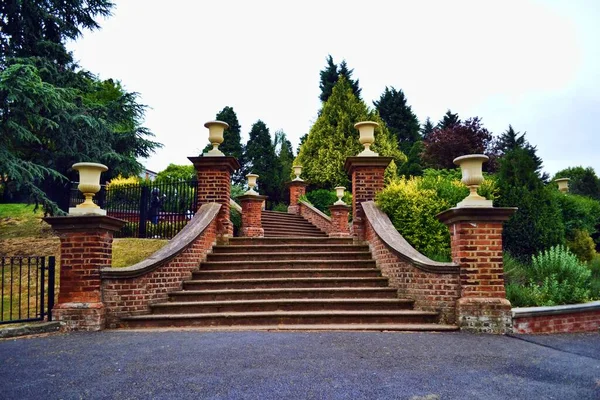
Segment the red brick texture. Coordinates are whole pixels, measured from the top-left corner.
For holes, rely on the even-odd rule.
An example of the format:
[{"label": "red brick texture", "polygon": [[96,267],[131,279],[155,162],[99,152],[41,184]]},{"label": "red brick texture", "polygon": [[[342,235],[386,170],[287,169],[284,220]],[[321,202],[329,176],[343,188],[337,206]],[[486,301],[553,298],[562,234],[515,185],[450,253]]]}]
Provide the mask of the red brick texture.
[{"label": "red brick texture", "polygon": [[531,334],[544,333],[561,333],[584,332],[598,332],[600,329],[600,305],[585,311],[575,311],[565,310],[564,312],[548,315],[541,315],[513,316],[513,328],[515,333]]},{"label": "red brick texture", "polygon": [[246,195],[237,198],[242,208],[242,212],[241,216],[242,222],[240,232],[241,237],[264,237],[264,230],[262,227],[262,207],[266,196]]},{"label": "red brick texture", "polygon": [[457,274],[445,273],[440,274],[423,271],[411,263],[400,257],[386,245],[377,234],[369,221],[365,219],[365,238],[368,242],[375,260],[383,275],[388,277],[390,286],[397,288],[399,297],[413,299],[416,310],[440,312],[440,323],[454,324],[456,320],[456,302],[459,297],[460,291],[459,277]]},{"label": "red brick texture", "polygon": [[442,213],[437,217],[450,228],[452,258],[454,262],[460,266],[460,276],[461,298],[457,304],[458,323],[462,330],[491,333],[506,333],[512,331],[511,312],[510,304],[506,298],[503,270],[502,237],[503,222],[513,214],[516,209],[506,208],[453,208]]},{"label": "red brick texture", "polygon": [[360,204],[365,201],[374,201],[377,193],[383,190],[384,186],[384,174],[385,170],[391,161],[390,157],[358,157],[347,157],[345,164],[345,169],[351,175],[352,185],[352,205],[353,219],[352,234],[360,240],[364,240],[365,236],[364,227],[364,213]]},{"label": "red brick texture", "polygon": [[198,198],[198,210],[203,204],[214,203],[220,204],[221,208],[217,217],[217,232],[220,237],[233,237],[233,225],[230,220],[230,194],[231,174],[236,170],[240,168],[238,161],[232,157],[189,157],[197,172]]},{"label": "red brick texture", "polygon": [[290,201],[288,208],[288,213],[293,214],[300,214],[300,207],[298,203],[300,197],[305,194],[306,190],[307,183],[303,181],[292,181],[288,183],[289,187]]},{"label": "red brick texture", "polygon": [[[106,322],[108,328],[115,328],[120,326],[120,321],[122,317],[148,313],[151,304],[166,301],[170,292],[182,289],[182,282],[191,278],[192,272],[198,268],[200,263],[205,257],[217,240],[217,218],[215,217],[197,237],[191,241],[190,245],[154,269],[139,276],[118,278],[112,277],[102,279],[102,287],[103,299],[106,311]],[[173,240],[178,240],[177,235]],[[192,223],[191,221],[186,228]]]},{"label": "red brick texture", "polygon": [[350,225],[348,219],[351,206],[343,205],[334,205],[329,207],[331,215],[331,230],[328,232],[330,237],[346,237],[350,236]]},{"label": "red brick texture", "polygon": [[318,228],[322,231],[329,234],[333,228],[332,222],[330,218],[319,210],[309,204],[304,202],[298,203],[299,214],[312,224]]},{"label": "red brick texture", "polygon": [[54,309],[56,320],[64,322],[66,330],[99,330],[104,328],[105,320],[105,312],[102,302],[100,270],[111,265],[113,233],[123,225],[124,221],[104,216],[71,216],[67,217],[51,217],[45,219],[59,235],[60,241],[60,286],[57,304]]}]

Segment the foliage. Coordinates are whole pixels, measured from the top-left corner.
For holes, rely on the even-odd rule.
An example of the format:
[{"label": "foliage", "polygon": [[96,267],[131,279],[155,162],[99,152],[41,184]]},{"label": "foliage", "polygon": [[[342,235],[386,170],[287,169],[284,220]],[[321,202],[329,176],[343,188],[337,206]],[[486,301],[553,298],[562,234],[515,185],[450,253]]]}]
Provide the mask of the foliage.
[{"label": "foliage", "polygon": [[533,161],[536,167],[535,169],[536,173],[544,182],[548,180],[547,176],[541,172],[543,162],[541,158],[536,154],[537,150],[535,146],[531,145],[525,138],[526,133],[520,134],[520,132],[515,132],[512,126],[509,124],[509,128],[499,136],[494,146],[495,147],[494,154],[497,157],[501,157],[510,151],[520,148],[526,150]]},{"label": "foliage", "polygon": [[335,64],[331,55],[328,55],[327,60],[327,64],[324,70],[320,71],[320,90],[321,88],[320,100],[324,103],[328,100],[332,93],[333,89],[340,77],[343,77],[350,85],[355,96],[360,99],[361,90],[359,86],[359,80],[353,80],[352,77],[353,69],[348,69],[345,59],[339,66]]},{"label": "foliage", "polygon": [[318,189],[311,191],[307,192],[306,195],[310,203],[316,208],[325,213],[329,215],[329,211],[328,207],[332,205],[336,200],[337,202],[337,197],[334,191],[323,189]]},{"label": "foliage", "polygon": [[[436,218],[437,214],[455,205],[470,193],[466,186],[458,179],[460,172],[455,170],[446,171],[426,170],[423,177],[399,178],[392,182],[381,192],[376,197],[377,204],[381,210],[387,214],[395,227],[412,246],[422,253],[440,260],[447,260],[450,253],[450,240],[448,228]],[[497,192],[494,179],[487,179],[482,186],[479,193],[493,200]]]},{"label": "foliage", "polygon": [[566,194],[560,192],[552,187],[551,193],[559,205],[563,223],[564,221],[566,237],[569,241],[573,239],[576,231],[584,231],[591,235],[597,233],[600,225],[600,202],[588,197],[568,193]]},{"label": "foliage", "polygon": [[233,226],[234,230],[234,236],[238,236],[238,232],[240,231],[242,222],[241,213],[235,209],[231,208],[230,209],[230,220]]},{"label": "foliage", "polygon": [[569,193],[590,197],[597,200],[600,200],[600,180],[592,167],[584,168],[580,166],[578,167],[571,167],[560,171],[556,173],[553,179],[564,178],[570,178],[569,185]]},{"label": "foliage", "polygon": [[527,148],[517,148],[507,152],[500,161],[500,168],[497,175],[498,186],[500,195],[496,202],[496,206],[505,207],[518,207],[517,212],[504,224],[503,237],[504,249],[524,260],[542,250],[558,244],[562,244],[564,239],[564,228],[557,200],[552,193],[552,188],[545,187],[537,172],[537,165]]},{"label": "foliage", "polygon": [[281,130],[275,133],[274,147],[278,158],[280,169],[281,167],[279,184],[280,192],[280,201],[289,202],[289,191],[286,184],[290,179],[292,175],[292,166],[294,159],[294,155],[291,143],[287,138],[286,134]]},{"label": "foliage", "polygon": [[402,90],[396,90],[393,86],[390,90],[387,85],[379,100],[373,103],[385,123],[398,142],[398,147],[405,153],[409,152],[415,143],[421,138],[420,133],[420,126],[417,117],[412,111],[411,106],[407,105],[407,100]]},{"label": "foliage", "polygon": [[428,138],[435,128],[429,117],[427,117],[426,121],[422,126],[421,131],[421,135],[423,139],[424,139]]},{"label": "foliage", "polygon": [[403,153],[397,148],[397,143],[377,113],[369,110],[366,105],[355,96],[347,80],[342,77],[335,85],[332,95],[324,105],[316,122],[311,128],[307,139],[301,147],[295,163],[303,166],[303,178],[318,188],[331,189],[339,185],[349,188],[350,184],[347,174],[343,168],[346,158],[360,153],[363,149],[358,140],[359,135],[354,126],[356,122],[368,120],[378,122],[379,126],[375,131],[375,143],[371,148],[383,156],[392,156],[397,166],[407,160]]},{"label": "foliage", "polygon": [[448,122],[448,126],[441,124],[433,130],[424,141],[423,161],[427,165],[434,168],[443,168],[450,169],[455,166],[453,160],[457,157],[469,154],[491,154],[492,150],[492,135],[482,124],[480,118],[476,117],[462,122],[452,123]]},{"label": "foliage", "polygon": [[169,164],[166,169],[163,170],[158,173],[156,179],[157,182],[189,181],[196,180],[196,173],[195,169],[193,165],[183,165]]},{"label": "foliage", "polygon": [[109,15],[112,3],[102,0],[70,0],[45,2],[23,1],[0,5],[0,45],[4,51],[0,52],[0,163],[0,171],[6,187],[29,194],[30,201],[42,204],[47,213],[58,213],[58,205],[66,209],[65,185],[70,180],[76,180],[76,173],[70,169],[75,162],[94,161],[110,165],[110,170],[102,176],[109,179],[120,174],[136,174],[143,168],[137,159],[147,157],[160,145],[148,139],[153,134],[141,125],[145,107],[137,102],[137,94],[125,91],[119,82],[110,79],[102,81],[88,72],[80,69],[64,46],[66,40],[78,37],[82,28],[98,28],[95,17]]},{"label": "foliage", "polygon": [[232,184],[230,188],[230,197],[233,199],[235,199],[240,196],[244,194],[245,191],[243,186],[239,184]]},{"label": "foliage", "polygon": [[[40,210],[35,211],[33,205],[21,204],[0,204],[0,240],[24,237],[46,237],[52,235],[51,227],[42,220],[43,214]],[[0,244],[0,247],[9,247],[4,244]],[[3,255],[5,249],[0,251]]]},{"label": "foliage", "polygon": [[445,129],[453,127],[453,126],[461,124],[461,121],[457,113],[452,113],[451,110],[447,110],[446,114],[441,119],[436,126],[437,129]]},{"label": "foliage", "polygon": [[594,258],[588,265],[591,272],[591,277],[590,292],[591,298],[596,300],[600,300],[600,255],[597,254]]},{"label": "foliage", "polygon": [[287,212],[288,206],[286,203],[278,203],[274,205],[272,209],[273,211],[282,212]]},{"label": "foliage", "polygon": [[419,140],[419,141],[414,142],[407,155],[407,161],[401,165],[398,169],[398,175],[405,177],[415,176],[419,176],[423,174],[423,167],[421,157],[421,155],[424,149],[423,141]]},{"label": "foliage", "polygon": [[245,167],[249,173],[251,172],[259,175],[257,182],[260,194],[268,196],[268,201],[272,203],[278,203],[281,196],[280,181],[281,167],[273,144],[269,130],[263,121],[259,120],[252,126],[246,147],[246,151],[244,157],[246,163]]},{"label": "foliage", "polygon": [[572,239],[566,241],[567,248],[576,255],[580,261],[587,262],[592,261],[596,254],[595,250],[596,246],[593,240],[588,232],[580,230],[575,230]]}]

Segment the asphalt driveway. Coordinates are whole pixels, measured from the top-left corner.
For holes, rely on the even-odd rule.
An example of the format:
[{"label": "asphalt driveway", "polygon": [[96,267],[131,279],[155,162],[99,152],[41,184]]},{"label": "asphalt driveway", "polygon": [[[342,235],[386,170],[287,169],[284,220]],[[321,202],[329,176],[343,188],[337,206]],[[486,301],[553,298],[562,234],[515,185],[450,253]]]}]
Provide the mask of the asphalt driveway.
[{"label": "asphalt driveway", "polygon": [[311,333],[162,331],[106,331],[95,333],[56,334],[45,337],[0,340],[0,398],[5,399],[162,399],[429,399],[600,399],[600,334],[590,334],[512,337],[456,333],[407,333],[315,332]]}]

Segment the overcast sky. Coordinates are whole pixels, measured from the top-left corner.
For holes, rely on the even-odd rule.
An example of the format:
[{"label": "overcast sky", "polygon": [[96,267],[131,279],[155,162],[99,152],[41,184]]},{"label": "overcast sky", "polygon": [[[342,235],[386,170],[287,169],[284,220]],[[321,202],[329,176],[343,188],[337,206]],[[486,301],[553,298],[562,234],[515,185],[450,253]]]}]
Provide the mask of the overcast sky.
[{"label": "overcast sky", "polygon": [[102,30],[89,32],[70,46],[81,66],[105,79],[119,79],[128,91],[140,92],[141,102],[149,106],[145,124],[165,146],[143,163],[149,170],[160,171],[170,163],[188,164],[187,156],[198,155],[207,142],[207,129],[202,126],[226,106],[232,106],[238,115],[245,141],[252,124],[261,118],[273,132],[284,129],[296,149],[300,137],[310,129],[320,107],[319,71],[324,68],[329,53],[337,64],[345,59],[360,82],[363,98],[370,107],[388,85],[403,90],[421,123],[428,117],[437,122],[449,108],[463,119],[479,115],[488,129],[498,136],[511,124],[517,131],[526,132],[528,140],[536,146],[549,174],[569,166],[591,166],[600,173],[600,138],[598,126],[600,115],[600,0],[528,1],[377,1],[266,1],[116,0],[113,16],[101,22]]}]

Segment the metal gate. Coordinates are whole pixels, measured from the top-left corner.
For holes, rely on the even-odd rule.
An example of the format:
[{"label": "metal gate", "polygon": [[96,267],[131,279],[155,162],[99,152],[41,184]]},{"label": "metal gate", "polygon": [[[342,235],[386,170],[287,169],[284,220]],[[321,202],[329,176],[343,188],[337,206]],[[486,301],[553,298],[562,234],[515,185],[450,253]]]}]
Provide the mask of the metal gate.
[{"label": "metal gate", "polygon": [[32,256],[28,257],[0,257],[1,276],[0,287],[2,302],[0,306],[0,324],[34,321],[52,320],[52,309],[54,305],[55,291],[55,256],[45,257]]}]

